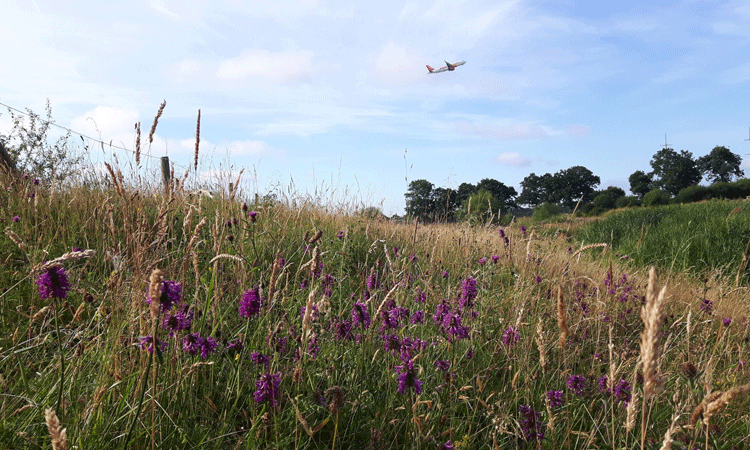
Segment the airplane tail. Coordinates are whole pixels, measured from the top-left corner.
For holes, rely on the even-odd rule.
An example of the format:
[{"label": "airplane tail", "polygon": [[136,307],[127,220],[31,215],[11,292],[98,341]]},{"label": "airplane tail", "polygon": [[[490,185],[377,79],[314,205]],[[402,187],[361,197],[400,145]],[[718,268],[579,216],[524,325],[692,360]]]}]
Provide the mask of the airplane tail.
[{"label": "airplane tail", "polygon": [[430,73],[434,71],[434,70],[430,65],[426,65],[427,68]]}]

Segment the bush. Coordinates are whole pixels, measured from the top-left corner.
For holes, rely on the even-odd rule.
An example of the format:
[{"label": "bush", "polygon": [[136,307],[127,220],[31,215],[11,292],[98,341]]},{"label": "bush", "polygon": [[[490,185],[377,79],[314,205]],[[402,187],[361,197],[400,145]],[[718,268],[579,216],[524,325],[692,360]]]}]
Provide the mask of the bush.
[{"label": "bush", "polygon": [[546,220],[561,213],[560,206],[549,203],[543,203],[534,207],[534,211],[532,216],[532,220],[536,222]]},{"label": "bush", "polygon": [[666,191],[659,189],[655,189],[645,194],[641,205],[648,207],[649,206],[666,205],[670,203],[671,198],[670,194]]},{"label": "bush", "polygon": [[640,206],[641,202],[637,196],[626,196],[618,199],[616,203],[617,208],[636,207]]},{"label": "bush", "polygon": [[698,185],[694,185],[681,190],[674,199],[676,203],[692,203],[713,198],[713,194],[710,188],[703,186]]}]

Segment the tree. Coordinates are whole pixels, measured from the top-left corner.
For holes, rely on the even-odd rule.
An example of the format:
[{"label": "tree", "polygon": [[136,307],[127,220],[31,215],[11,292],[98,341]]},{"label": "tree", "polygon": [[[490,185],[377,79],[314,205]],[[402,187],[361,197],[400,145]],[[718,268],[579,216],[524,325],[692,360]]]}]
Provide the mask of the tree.
[{"label": "tree", "polygon": [[567,169],[559,171],[553,176],[552,183],[547,184],[549,189],[548,200],[568,207],[573,208],[581,197],[585,201],[591,201],[593,192],[595,187],[600,184],[600,178],[592,173],[590,170],[582,166],[574,166]]},{"label": "tree", "polygon": [[471,194],[477,191],[477,187],[472,184],[468,183],[461,183],[458,188],[457,193],[457,202],[460,206],[467,199],[468,199]]},{"label": "tree", "polygon": [[433,184],[426,180],[422,179],[412,181],[409,185],[407,193],[405,194],[406,204],[406,210],[407,216],[414,218],[418,218],[423,221],[429,221],[434,208],[432,201],[432,196]]},{"label": "tree", "polygon": [[46,119],[27,108],[26,119],[16,113],[10,112],[13,128],[8,136],[0,136],[5,145],[7,151],[19,171],[41,180],[61,182],[76,174],[76,169],[83,161],[83,157],[79,155],[74,155],[69,140],[70,132],[60,137],[52,145],[48,141],[49,128],[53,124],[51,107],[48,99],[45,109]]},{"label": "tree", "polygon": [[653,170],[651,174],[655,177],[654,187],[662,189],[668,192],[673,196],[678,194],[681,189],[697,184],[701,181],[702,176],[696,162],[693,158],[691,152],[683,150],[678,153],[671,148],[665,147],[654,155],[650,163]]},{"label": "tree", "polygon": [[618,187],[610,186],[605,190],[597,193],[592,202],[595,209],[605,210],[614,209],[617,204],[617,200],[625,196],[625,191]]},{"label": "tree", "polygon": [[504,214],[508,209],[517,207],[516,198],[518,194],[515,188],[507,186],[501,182],[493,179],[482,179],[476,186],[477,190],[486,190],[496,197],[500,204],[500,208]]},{"label": "tree", "polygon": [[535,173],[532,173],[524,178],[520,183],[522,190],[521,194],[517,197],[517,202],[521,204],[533,206],[543,203],[547,200],[547,194],[546,185],[548,185],[552,175],[548,173],[538,177]]},{"label": "tree", "polygon": [[733,153],[727,148],[723,146],[715,146],[709,154],[702,157],[698,158],[697,163],[699,170],[704,174],[705,178],[713,183],[720,182],[731,182],[734,177],[741,178],[744,176],[744,172],[740,167],[742,159],[739,155]]},{"label": "tree", "polygon": [[439,187],[432,190],[431,195],[431,202],[433,206],[432,216],[431,219],[438,221],[453,221],[455,211],[460,205],[457,200],[457,193],[452,189]]},{"label": "tree", "polygon": [[499,218],[500,202],[492,193],[484,189],[480,189],[469,196],[460,207],[459,218],[462,220],[466,220],[473,224],[482,224],[491,221],[495,221]]},{"label": "tree", "polygon": [[630,175],[629,179],[630,187],[630,191],[635,195],[642,199],[644,195],[652,190],[653,178],[651,174],[648,174],[640,170],[639,170]]}]

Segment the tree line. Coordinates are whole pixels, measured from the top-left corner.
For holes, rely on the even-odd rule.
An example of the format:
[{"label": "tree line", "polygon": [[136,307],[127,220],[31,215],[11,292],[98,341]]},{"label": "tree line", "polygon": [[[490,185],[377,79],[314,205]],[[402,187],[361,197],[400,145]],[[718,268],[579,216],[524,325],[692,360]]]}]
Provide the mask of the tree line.
[{"label": "tree line", "polygon": [[[521,181],[521,193],[497,180],[486,178],[475,184],[463,183],[456,189],[438,187],[423,178],[411,182],[405,195],[407,218],[417,218],[424,222],[449,222],[458,220],[481,221],[498,221],[512,210],[521,206],[536,208],[543,204],[546,212],[577,208],[582,214],[594,215],[616,207],[662,204],[672,201],[686,202],[715,197],[724,198],[738,198],[750,195],[750,179],[731,183],[744,177],[744,172],[740,167],[742,158],[724,146],[716,146],[705,156],[694,158],[691,152],[683,150],[679,152],[666,146],[651,157],[649,173],[638,169],[629,178],[631,196],[627,196],[623,189],[613,186],[597,191],[601,179],[584,166],[575,166],[550,174],[537,175],[533,172]],[[710,182],[710,186],[698,185],[704,179]]]}]

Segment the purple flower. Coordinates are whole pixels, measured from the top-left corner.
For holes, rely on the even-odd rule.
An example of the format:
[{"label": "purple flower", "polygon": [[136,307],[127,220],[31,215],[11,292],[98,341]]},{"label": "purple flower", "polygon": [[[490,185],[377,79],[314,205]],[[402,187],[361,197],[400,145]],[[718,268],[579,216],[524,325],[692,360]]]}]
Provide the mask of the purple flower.
[{"label": "purple flower", "polygon": [[605,375],[598,379],[598,386],[599,392],[605,395],[609,395],[612,393],[611,392],[608,386],[608,377]]},{"label": "purple flower", "polygon": [[726,328],[727,327],[731,324],[731,318],[727,317],[726,316],[723,320],[723,324]]},{"label": "purple flower", "polygon": [[713,303],[711,300],[704,298],[701,305],[701,309],[704,313],[708,315],[712,315],[713,307]]},{"label": "purple flower", "polygon": [[37,179],[33,179],[32,182],[33,184],[38,186],[40,183],[41,182]]},{"label": "purple flower", "polygon": [[477,281],[470,276],[462,281],[462,291],[460,296],[459,301],[462,307],[473,308],[473,301],[477,296]]},{"label": "purple flower", "polygon": [[413,313],[410,318],[410,322],[413,324],[420,324],[424,323],[425,314],[423,310],[418,310]]},{"label": "purple flower", "polygon": [[243,212],[247,212],[248,210],[248,206],[246,202],[243,202],[242,206],[241,208]]},{"label": "purple flower", "polygon": [[617,399],[623,403],[626,407],[631,400],[631,392],[630,394],[631,387],[629,383],[622,378],[614,388],[614,394]]},{"label": "purple flower", "polygon": [[379,287],[380,285],[377,272],[373,270],[370,274],[367,279],[367,289],[371,291]]},{"label": "purple flower", "polygon": [[586,387],[586,379],[581,375],[573,375],[568,378],[567,383],[568,388],[575,394],[579,396],[583,396],[583,392]]},{"label": "purple flower", "polygon": [[[159,299],[161,311],[164,312],[170,310],[173,305],[181,301],[181,283],[176,283],[172,281],[165,280],[162,284],[161,290],[161,294]],[[149,305],[153,304],[149,293],[147,293],[146,303]]]},{"label": "purple flower", "polygon": [[411,388],[419,395],[422,391],[422,382],[417,379],[417,375],[413,365],[413,360],[407,359],[402,366],[396,366],[398,377],[398,388],[397,392],[402,395],[405,395],[406,389]]},{"label": "purple flower", "polygon": [[39,276],[37,282],[40,296],[43,301],[51,297],[62,299],[66,297],[70,287],[65,269],[62,266],[57,265],[46,268]]},{"label": "purple flower", "polygon": [[527,233],[527,229],[525,225],[521,225],[520,230],[523,236],[524,234],[524,237]]},{"label": "purple flower", "polygon": [[278,403],[277,399],[279,395],[279,387],[281,379],[281,372],[273,374],[269,373],[261,375],[260,379],[256,380],[256,390],[254,393],[254,401],[259,404],[265,402],[269,403],[271,407],[275,407]]},{"label": "purple flower", "polygon": [[205,359],[211,354],[215,352],[218,345],[217,340],[211,337],[201,337],[198,332],[186,335],[183,339],[183,351],[195,356],[199,351],[202,358]]},{"label": "purple flower", "polygon": [[440,450],[455,450],[455,446],[453,444],[451,440],[448,440],[437,449]]},{"label": "purple flower", "polygon": [[448,340],[450,341],[463,339],[469,337],[469,328],[463,325],[461,316],[457,313],[450,313],[445,316],[442,327],[443,331],[448,334]]},{"label": "purple flower", "polygon": [[251,355],[251,361],[257,365],[263,365],[267,368],[270,362],[270,361],[269,357],[261,353],[255,352],[257,351],[253,351]]},{"label": "purple flower", "polygon": [[240,339],[235,339],[227,343],[226,349],[231,353],[237,353],[242,351],[243,347],[243,341]]},{"label": "purple flower", "polygon": [[535,284],[536,282],[537,284],[542,282],[542,278],[538,275],[535,275],[534,280]]},{"label": "purple flower", "polygon": [[[148,353],[152,354],[154,350],[154,340],[152,336],[148,335],[149,336],[139,337],[139,344],[142,350],[148,349]],[[156,343],[158,346],[160,351],[163,352],[167,349],[167,343],[163,342],[157,338]]]},{"label": "purple flower", "polygon": [[258,212],[254,211],[250,211],[248,214],[249,217],[252,223],[254,223],[258,220],[257,219]]},{"label": "purple flower", "polygon": [[170,337],[174,337],[175,333],[176,332],[189,329],[194,315],[193,311],[188,311],[186,306],[185,309],[176,311],[165,316],[162,324],[163,328],[170,330],[169,333]]},{"label": "purple flower", "polygon": [[496,255],[492,255],[491,260],[492,258],[493,263],[497,263],[499,260],[499,256],[495,254]]},{"label": "purple flower", "polygon": [[412,253],[411,255],[410,253],[409,260],[411,262],[417,262],[418,260],[418,256],[416,254]]},{"label": "purple flower", "polygon": [[556,408],[562,406],[564,403],[564,396],[562,391],[550,390],[546,392],[546,397],[549,402],[550,408]]},{"label": "purple flower", "polygon": [[354,328],[361,327],[365,328],[369,328],[371,322],[371,318],[366,304],[362,302],[358,301],[355,302],[351,311],[351,314]]},{"label": "purple flower", "polygon": [[504,230],[503,229],[499,229],[498,232],[500,238],[504,238],[505,236]]},{"label": "purple flower", "polygon": [[480,265],[483,265],[489,260],[485,257],[481,258],[476,262]]},{"label": "purple flower", "polygon": [[414,302],[419,303],[425,303],[427,297],[425,292],[422,292],[421,289],[418,288],[416,297],[414,298]]},{"label": "purple flower", "polygon": [[442,277],[444,278],[448,278],[449,277],[449,273],[447,271],[443,271],[442,273]]},{"label": "purple flower", "polygon": [[520,423],[523,433],[525,441],[533,441],[542,440],[544,436],[543,425],[541,418],[541,414],[530,407],[530,405],[520,405],[519,408],[522,418]]},{"label": "purple flower", "polygon": [[448,371],[450,367],[450,361],[448,360],[436,360],[436,362],[435,363],[438,369],[444,372]]},{"label": "purple flower", "polygon": [[15,216],[12,218],[13,222],[19,222],[20,220],[19,216],[15,215],[17,216]]},{"label": "purple flower", "polygon": [[353,337],[352,330],[352,321],[342,319],[342,320],[337,321],[334,325],[335,330],[336,334],[336,338],[340,340],[352,340],[354,336]]},{"label": "purple flower", "polygon": [[339,230],[337,236],[339,239],[343,239],[344,237],[344,232],[343,230]]},{"label": "purple flower", "polygon": [[516,344],[520,336],[518,331],[515,327],[511,326],[504,331],[503,337],[503,341],[504,345],[510,349]]},{"label": "purple flower", "polygon": [[251,290],[246,290],[240,302],[238,310],[241,317],[250,318],[250,317],[259,313],[262,301],[259,291],[259,286],[257,286]]}]

